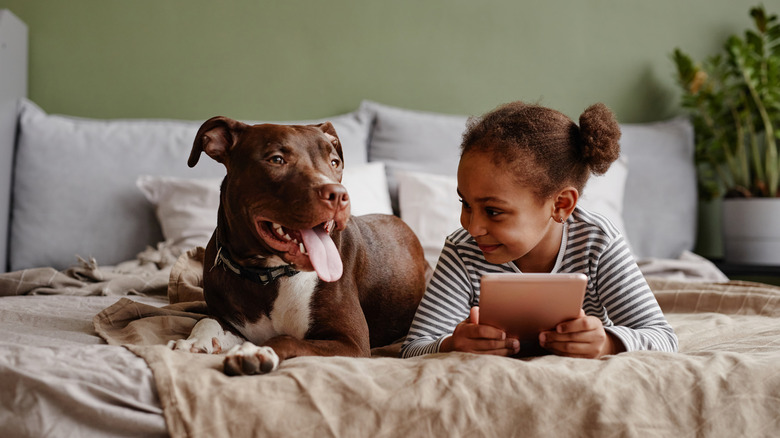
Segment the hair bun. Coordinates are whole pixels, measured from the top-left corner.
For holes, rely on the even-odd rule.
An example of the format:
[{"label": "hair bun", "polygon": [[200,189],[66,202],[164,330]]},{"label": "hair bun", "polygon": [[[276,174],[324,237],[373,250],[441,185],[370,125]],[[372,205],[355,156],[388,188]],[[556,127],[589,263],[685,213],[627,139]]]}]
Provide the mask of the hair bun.
[{"label": "hair bun", "polygon": [[592,173],[599,175],[605,173],[613,162],[618,159],[620,152],[619,140],[621,135],[619,124],[611,110],[602,103],[596,103],[587,108],[581,115],[579,120],[580,138],[582,150],[582,156]]}]

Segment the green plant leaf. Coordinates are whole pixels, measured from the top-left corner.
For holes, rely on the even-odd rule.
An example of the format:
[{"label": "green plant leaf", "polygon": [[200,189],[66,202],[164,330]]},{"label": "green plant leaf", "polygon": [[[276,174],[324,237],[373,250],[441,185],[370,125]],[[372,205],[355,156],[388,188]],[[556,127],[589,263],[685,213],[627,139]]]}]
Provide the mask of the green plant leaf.
[{"label": "green plant leaf", "polygon": [[679,48],[675,49],[671,56],[677,71],[677,82],[681,89],[680,105],[690,113],[696,140],[695,155],[702,198],[725,193],[751,194],[755,196],[777,196],[780,183],[780,161],[777,148],[780,132],[780,25],[776,14],[768,14],[762,5],[749,9],[754,29],[746,29],[742,35],[731,35],[723,42],[723,52],[709,57],[699,64]]}]

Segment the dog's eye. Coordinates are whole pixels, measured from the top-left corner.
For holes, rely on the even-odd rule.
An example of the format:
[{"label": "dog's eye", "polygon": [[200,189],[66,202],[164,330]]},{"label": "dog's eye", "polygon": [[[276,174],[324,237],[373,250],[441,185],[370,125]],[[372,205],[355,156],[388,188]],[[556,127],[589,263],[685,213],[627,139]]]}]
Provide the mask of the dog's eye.
[{"label": "dog's eye", "polygon": [[274,164],[279,164],[277,165],[285,164],[286,162],[284,158],[280,155],[274,155],[269,158],[268,161]]},{"label": "dog's eye", "polygon": [[337,168],[338,168],[340,164],[340,160],[336,159],[332,159],[331,162],[332,167]]}]

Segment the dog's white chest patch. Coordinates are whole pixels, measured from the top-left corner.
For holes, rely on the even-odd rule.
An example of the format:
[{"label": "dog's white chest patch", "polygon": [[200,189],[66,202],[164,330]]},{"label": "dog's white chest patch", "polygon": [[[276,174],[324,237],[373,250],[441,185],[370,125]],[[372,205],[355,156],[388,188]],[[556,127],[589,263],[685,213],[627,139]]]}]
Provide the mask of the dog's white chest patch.
[{"label": "dog's white chest patch", "polygon": [[269,317],[264,315],[257,321],[243,325],[237,324],[236,328],[250,341],[258,345],[277,335],[285,334],[300,339],[304,338],[311,324],[311,299],[316,286],[319,280],[315,272],[301,272],[291,277],[280,278],[278,296]]}]

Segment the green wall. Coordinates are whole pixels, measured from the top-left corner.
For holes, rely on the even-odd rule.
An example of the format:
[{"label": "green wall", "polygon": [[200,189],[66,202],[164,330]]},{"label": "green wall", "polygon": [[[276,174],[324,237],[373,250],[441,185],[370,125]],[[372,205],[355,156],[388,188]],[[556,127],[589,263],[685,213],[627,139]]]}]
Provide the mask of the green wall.
[{"label": "green wall", "polygon": [[[699,58],[717,51],[726,36],[749,26],[748,9],[760,0],[550,0],[546,1],[404,0],[273,1],[269,0],[0,0],[0,8],[9,8],[30,26],[30,98],[50,112],[92,117],[154,117],[202,119],[218,114],[245,119],[289,119],[327,116],[355,109],[363,98],[405,107],[461,114],[478,114],[506,101],[518,99],[538,101],[576,118],[587,105],[600,100],[612,107],[622,122],[656,121],[679,113],[670,52],[678,46]],[[780,0],[764,1],[769,10],[780,13]]]}]

